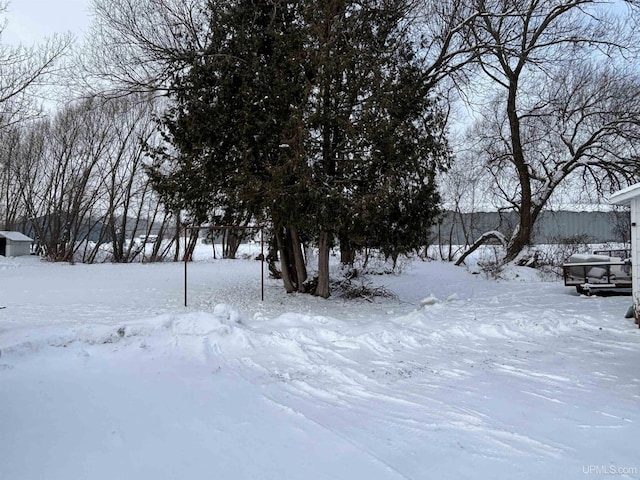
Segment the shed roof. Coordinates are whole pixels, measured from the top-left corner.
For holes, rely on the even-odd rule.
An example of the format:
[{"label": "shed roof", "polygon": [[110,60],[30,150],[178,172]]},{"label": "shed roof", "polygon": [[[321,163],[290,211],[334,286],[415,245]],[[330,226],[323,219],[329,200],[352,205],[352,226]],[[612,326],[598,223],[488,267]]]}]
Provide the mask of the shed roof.
[{"label": "shed roof", "polygon": [[12,241],[27,242],[33,242],[34,240],[20,232],[14,231],[0,231],[0,237],[3,237]]},{"label": "shed roof", "polygon": [[632,199],[640,196],[640,183],[636,183],[613,194],[610,198],[610,202],[614,204],[621,205],[629,204]]}]

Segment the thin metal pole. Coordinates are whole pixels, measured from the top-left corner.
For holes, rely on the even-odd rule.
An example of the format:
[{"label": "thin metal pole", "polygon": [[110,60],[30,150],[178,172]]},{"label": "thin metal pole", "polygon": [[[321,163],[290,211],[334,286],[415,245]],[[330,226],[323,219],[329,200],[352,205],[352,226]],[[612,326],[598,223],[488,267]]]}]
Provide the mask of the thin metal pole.
[{"label": "thin metal pole", "polygon": [[261,301],[264,301],[264,264],[265,260],[264,253],[264,242],[263,227],[260,227],[261,247]]},{"label": "thin metal pole", "polygon": [[184,231],[184,306],[187,307],[187,228],[188,228],[185,224]]}]

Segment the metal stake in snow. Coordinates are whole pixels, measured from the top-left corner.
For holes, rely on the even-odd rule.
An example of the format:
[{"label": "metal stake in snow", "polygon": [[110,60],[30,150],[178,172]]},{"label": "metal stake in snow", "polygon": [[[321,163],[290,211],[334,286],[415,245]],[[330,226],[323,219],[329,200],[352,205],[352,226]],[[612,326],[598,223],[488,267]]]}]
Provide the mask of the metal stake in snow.
[{"label": "metal stake in snow", "polygon": [[260,238],[261,252],[260,256],[261,262],[261,301],[264,301],[264,264],[265,260],[264,249],[264,241],[263,226],[189,226],[185,225],[184,228],[184,306],[187,307],[188,283],[188,263],[190,259],[188,252],[188,232],[196,230],[196,231],[205,230],[215,231],[234,230],[260,230]]}]

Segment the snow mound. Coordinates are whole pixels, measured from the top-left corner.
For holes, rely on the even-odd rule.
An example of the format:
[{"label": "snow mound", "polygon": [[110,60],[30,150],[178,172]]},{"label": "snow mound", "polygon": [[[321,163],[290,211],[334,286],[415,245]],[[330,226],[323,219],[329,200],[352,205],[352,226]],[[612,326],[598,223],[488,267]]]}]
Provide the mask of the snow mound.
[{"label": "snow mound", "polygon": [[511,264],[506,264],[500,271],[499,278],[503,280],[536,283],[541,282],[542,280],[540,271],[534,268],[523,266],[519,266]]},{"label": "snow mound", "polygon": [[420,301],[420,304],[422,307],[434,305],[438,303],[440,303],[440,301],[435,295],[431,294],[429,296],[425,298]]},{"label": "snow mound", "polygon": [[242,318],[239,312],[232,306],[227,304],[222,303],[214,306],[213,315],[222,319],[230,321],[236,323],[241,323]]}]

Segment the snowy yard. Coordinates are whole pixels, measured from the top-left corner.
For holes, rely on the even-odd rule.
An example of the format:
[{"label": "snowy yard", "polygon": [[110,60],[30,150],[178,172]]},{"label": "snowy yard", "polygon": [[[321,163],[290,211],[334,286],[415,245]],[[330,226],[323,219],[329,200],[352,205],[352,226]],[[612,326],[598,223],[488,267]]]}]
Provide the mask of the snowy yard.
[{"label": "snowy yard", "polygon": [[624,316],[631,297],[581,297],[558,282],[538,282],[525,269],[513,280],[492,281],[447,264],[415,262],[400,275],[374,278],[398,295],[397,299],[346,301],[285,294],[278,281],[266,280],[265,302],[260,301],[260,262],[249,260],[200,262],[190,265],[190,305],[183,307],[183,264],[67,265],[44,263],[32,258],[0,259],[0,325],[0,480],[138,479],[191,479],[508,479],[640,478],[640,329]]}]

